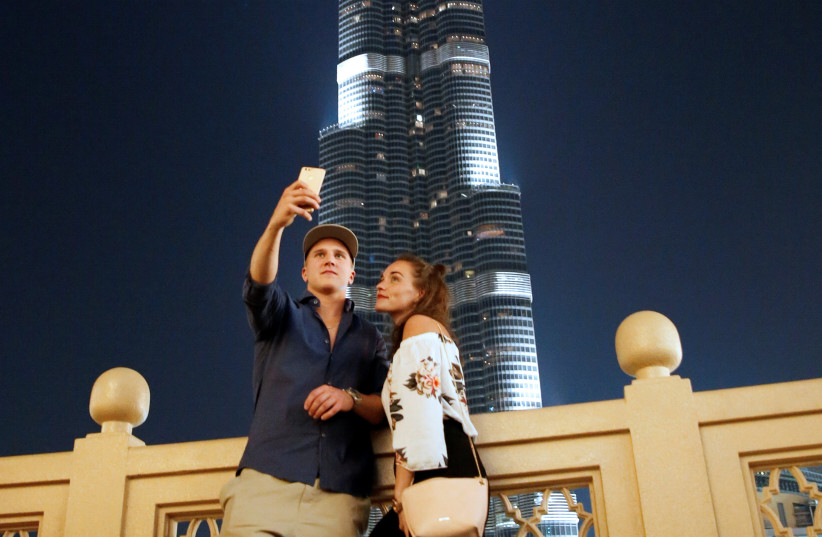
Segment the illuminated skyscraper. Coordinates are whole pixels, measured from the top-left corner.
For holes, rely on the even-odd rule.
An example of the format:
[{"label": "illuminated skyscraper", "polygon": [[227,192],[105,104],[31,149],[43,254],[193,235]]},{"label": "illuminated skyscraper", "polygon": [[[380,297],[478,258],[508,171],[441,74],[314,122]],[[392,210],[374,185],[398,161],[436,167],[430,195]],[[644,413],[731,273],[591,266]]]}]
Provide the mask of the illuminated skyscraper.
[{"label": "illuminated skyscraper", "polygon": [[319,222],[344,224],[354,230],[360,240],[356,282],[349,292],[359,309],[388,333],[388,319],[373,312],[376,284],[383,269],[400,253],[409,251],[448,267],[447,280],[452,293],[453,328],[464,360],[471,412],[499,411],[541,407],[541,396],[531,303],[531,284],[527,270],[519,187],[501,182],[491,92],[489,51],[486,45],[482,1],[409,0],[339,0],[338,123],[320,131],[320,165],[327,169]]}]

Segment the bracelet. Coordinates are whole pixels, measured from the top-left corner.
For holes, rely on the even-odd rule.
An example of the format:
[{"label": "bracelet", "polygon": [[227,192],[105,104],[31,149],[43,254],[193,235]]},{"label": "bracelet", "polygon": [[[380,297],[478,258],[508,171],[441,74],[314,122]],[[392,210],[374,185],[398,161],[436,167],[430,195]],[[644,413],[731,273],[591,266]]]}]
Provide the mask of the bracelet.
[{"label": "bracelet", "polygon": [[403,508],[401,501],[395,498],[392,498],[392,502],[393,510],[394,510],[396,514],[400,514],[402,512]]}]

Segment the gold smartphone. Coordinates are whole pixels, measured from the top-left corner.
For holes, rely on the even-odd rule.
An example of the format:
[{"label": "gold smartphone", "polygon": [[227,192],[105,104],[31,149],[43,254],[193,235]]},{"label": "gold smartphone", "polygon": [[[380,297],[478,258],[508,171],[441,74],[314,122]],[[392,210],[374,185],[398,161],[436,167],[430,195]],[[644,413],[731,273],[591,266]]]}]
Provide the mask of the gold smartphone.
[{"label": "gold smartphone", "polygon": [[[306,183],[309,188],[316,194],[319,194],[326,172],[324,168],[308,167],[307,166],[301,168],[301,169],[298,179]],[[313,212],[313,208],[306,209],[309,213]]]},{"label": "gold smartphone", "polygon": [[318,195],[326,173],[326,170],[322,168],[310,167],[302,167],[298,179],[306,183],[311,190]]}]

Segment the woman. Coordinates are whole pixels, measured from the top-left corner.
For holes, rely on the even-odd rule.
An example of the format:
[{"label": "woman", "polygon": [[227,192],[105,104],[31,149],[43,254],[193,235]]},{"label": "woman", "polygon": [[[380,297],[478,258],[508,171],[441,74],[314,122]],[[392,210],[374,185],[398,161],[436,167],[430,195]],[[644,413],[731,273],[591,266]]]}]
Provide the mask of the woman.
[{"label": "woman", "polygon": [[410,535],[401,503],[403,491],[413,483],[434,477],[476,477],[477,468],[469,437],[475,438],[477,433],[468,415],[464,378],[457,347],[448,331],[450,322],[448,289],[444,280],[445,266],[432,265],[413,255],[404,254],[386,268],[377,287],[376,311],[388,313],[393,319],[392,349],[394,353],[382,394],[383,405],[392,431],[392,442],[395,453],[395,484],[392,509],[380,521],[371,533],[374,537]]}]

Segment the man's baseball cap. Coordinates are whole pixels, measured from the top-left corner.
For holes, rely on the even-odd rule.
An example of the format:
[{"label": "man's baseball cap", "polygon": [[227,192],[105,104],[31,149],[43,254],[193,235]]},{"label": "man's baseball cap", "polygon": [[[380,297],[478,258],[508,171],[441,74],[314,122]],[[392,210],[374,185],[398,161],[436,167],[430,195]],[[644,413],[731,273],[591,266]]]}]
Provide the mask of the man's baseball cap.
[{"label": "man's baseball cap", "polygon": [[348,250],[353,262],[358,252],[358,240],[352,231],[346,227],[334,224],[323,224],[312,228],[305,236],[303,243],[304,257],[307,257],[309,251],[318,241],[328,238],[336,239],[344,244]]}]

